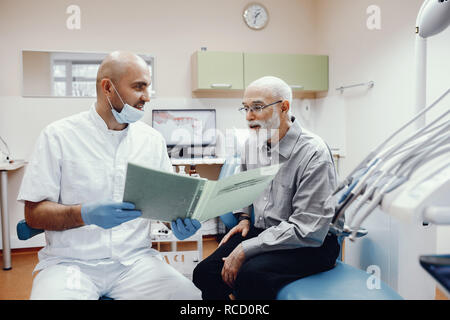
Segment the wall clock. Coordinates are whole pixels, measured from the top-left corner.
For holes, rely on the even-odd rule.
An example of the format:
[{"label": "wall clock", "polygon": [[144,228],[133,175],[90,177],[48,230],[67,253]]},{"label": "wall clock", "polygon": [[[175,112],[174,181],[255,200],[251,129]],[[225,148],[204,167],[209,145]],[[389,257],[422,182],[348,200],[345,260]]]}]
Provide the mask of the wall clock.
[{"label": "wall clock", "polygon": [[259,30],[264,28],[268,24],[269,18],[268,10],[261,4],[257,3],[250,3],[245,7],[243,15],[244,20],[248,27],[254,30]]}]

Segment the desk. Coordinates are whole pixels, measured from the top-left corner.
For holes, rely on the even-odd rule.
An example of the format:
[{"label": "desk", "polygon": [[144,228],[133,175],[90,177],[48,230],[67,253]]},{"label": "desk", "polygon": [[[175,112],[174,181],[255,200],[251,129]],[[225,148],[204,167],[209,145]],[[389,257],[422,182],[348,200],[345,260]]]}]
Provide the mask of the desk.
[{"label": "desk", "polygon": [[[186,168],[188,170],[185,170],[187,174],[198,173],[201,177],[206,178],[210,180],[217,180],[219,175],[221,166],[225,163],[226,158],[206,158],[171,158],[171,162],[173,166],[179,169],[182,167]],[[179,170],[174,170],[178,172]]]},{"label": "desk", "polygon": [[9,220],[7,199],[8,195],[7,193],[8,181],[8,171],[16,170],[26,165],[26,162],[23,160],[16,160],[12,163],[0,163],[1,181],[1,212],[2,234],[3,256],[3,270],[11,270],[11,256],[9,228]]}]

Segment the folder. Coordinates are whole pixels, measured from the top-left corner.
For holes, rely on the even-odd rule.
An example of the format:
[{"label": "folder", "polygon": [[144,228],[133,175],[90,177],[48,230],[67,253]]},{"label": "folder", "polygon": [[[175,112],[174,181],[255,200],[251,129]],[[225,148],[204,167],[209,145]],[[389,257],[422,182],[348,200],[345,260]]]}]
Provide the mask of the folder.
[{"label": "folder", "polygon": [[280,168],[281,164],[277,164],[241,172],[236,174],[216,181],[152,169],[128,162],[123,202],[133,202],[137,209],[142,211],[142,218],[163,221],[172,221],[178,218],[187,218],[196,219],[202,222],[232,211],[248,206],[253,203],[269,184]]}]

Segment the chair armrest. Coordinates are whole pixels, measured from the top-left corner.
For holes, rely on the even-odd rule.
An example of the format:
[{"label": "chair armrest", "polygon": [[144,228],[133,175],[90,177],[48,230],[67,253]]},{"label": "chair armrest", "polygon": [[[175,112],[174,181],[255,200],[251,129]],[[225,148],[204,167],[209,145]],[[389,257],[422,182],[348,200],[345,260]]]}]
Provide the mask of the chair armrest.
[{"label": "chair armrest", "polygon": [[28,226],[25,220],[20,220],[22,221],[19,221],[16,227],[18,238],[21,240],[27,240],[35,236],[36,235],[41,233],[45,231],[40,229],[35,229]]}]

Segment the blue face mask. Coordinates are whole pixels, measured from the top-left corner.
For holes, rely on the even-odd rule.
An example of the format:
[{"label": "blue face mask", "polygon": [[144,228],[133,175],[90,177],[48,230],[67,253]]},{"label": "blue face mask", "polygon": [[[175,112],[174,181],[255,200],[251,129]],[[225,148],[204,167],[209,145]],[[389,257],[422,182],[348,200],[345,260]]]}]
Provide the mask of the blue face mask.
[{"label": "blue face mask", "polygon": [[123,103],[123,107],[120,113],[115,110],[107,96],[108,101],[111,107],[111,111],[117,122],[122,124],[127,123],[133,123],[141,119],[145,113],[144,110],[137,110],[139,109],[133,107],[128,104],[124,103],[120,95],[116,89],[113,83],[111,82],[113,88],[119,97],[122,103]]}]

